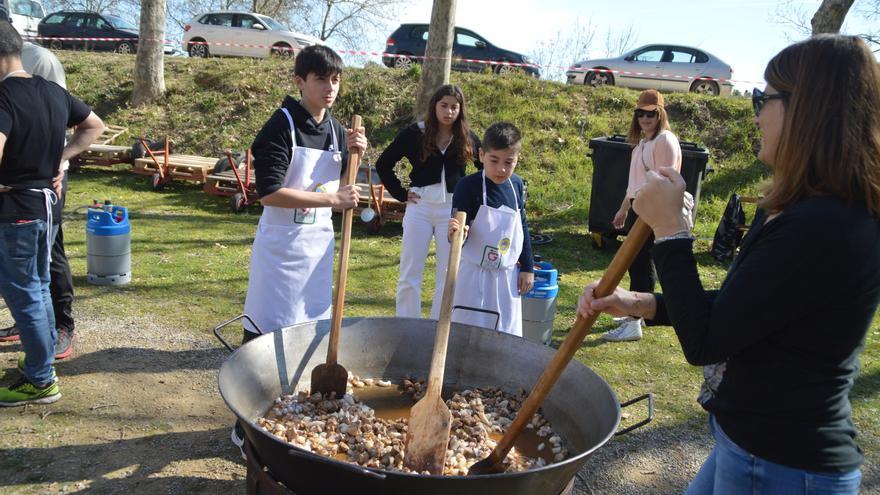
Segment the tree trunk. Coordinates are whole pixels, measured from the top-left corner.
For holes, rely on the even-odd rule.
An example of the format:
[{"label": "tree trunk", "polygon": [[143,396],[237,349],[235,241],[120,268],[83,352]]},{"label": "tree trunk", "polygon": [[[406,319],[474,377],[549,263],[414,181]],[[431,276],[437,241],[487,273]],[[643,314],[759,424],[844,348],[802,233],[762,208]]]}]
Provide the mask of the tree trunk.
[{"label": "tree trunk", "polygon": [[420,91],[415,109],[415,118],[419,119],[425,115],[430,98],[437,89],[444,84],[448,84],[452,58],[452,48],[454,37],[454,25],[456,0],[434,0],[433,5],[425,58],[423,66]]},{"label": "tree trunk", "polygon": [[848,11],[854,2],[854,0],[824,0],[819,8],[811,19],[812,33],[814,35],[822,33],[838,33],[843,23]]},{"label": "tree trunk", "polygon": [[137,52],[132,105],[137,106],[154,103],[163,96],[165,91],[163,51],[163,43],[165,31],[165,0],[145,0],[141,3],[140,24],[139,32],[140,36]]}]

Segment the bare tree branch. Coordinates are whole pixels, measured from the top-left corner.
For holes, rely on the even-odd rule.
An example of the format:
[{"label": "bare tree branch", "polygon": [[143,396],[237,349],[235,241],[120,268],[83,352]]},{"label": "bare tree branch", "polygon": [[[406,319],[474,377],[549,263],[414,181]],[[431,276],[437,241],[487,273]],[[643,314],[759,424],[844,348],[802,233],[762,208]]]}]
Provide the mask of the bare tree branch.
[{"label": "bare tree branch", "polygon": [[605,48],[605,56],[610,57],[617,56],[625,52],[634,46],[638,38],[638,34],[631,23],[627,28],[619,31],[609,31],[606,33]]},{"label": "bare tree branch", "polygon": [[538,42],[532,54],[535,63],[541,66],[542,77],[551,80],[564,81],[564,74],[567,67],[576,61],[587,57],[594,40],[596,32],[596,27],[589,18],[585,19],[578,17],[569,25],[558,30],[554,37],[542,40]]}]

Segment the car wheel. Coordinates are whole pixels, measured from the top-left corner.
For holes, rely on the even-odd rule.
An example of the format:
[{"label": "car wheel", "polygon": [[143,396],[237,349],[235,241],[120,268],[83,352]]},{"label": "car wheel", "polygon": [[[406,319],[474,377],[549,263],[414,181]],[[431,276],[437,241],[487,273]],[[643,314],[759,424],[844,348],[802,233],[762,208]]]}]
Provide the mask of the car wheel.
[{"label": "car wheel", "polygon": [[285,60],[293,58],[294,52],[293,48],[289,45],[285,44],[278,44],[273,46],[271,50],[271,55]]},{"label": "car wheel", "polygon": [[405,56],[409,54],[402,54],[395,58],[393,63],[393,67],[399,69],[408,70],[416,63],[413,59],[407,56]]},{"label": "car wheel", "polygon": [[134,49],[133,45],[129,42],[120,42],[117,46],[115,51],[120,54],[130,54],[134,53]]},{"label": "car wheel", "polygon": [[203,39],[197,39],[190,42],[188,46],[188,53],[190,57],[195,57],[206,58],[210,56],[209,49],[207,45]]},{"label": "car wheel", "polygon": [[606,85],[613,86],[614,84],[614,78],[612,73],[602,71],[604,72],[588,72],[584,79],[584,83],[594,87]]},{"label": "car wheel", "polygon": [[715,81],[707,80],[698,80],[693,83],[691,88],[691,92],[702,94],[706,94],[710,95],[715,96],[719,95],[720,91],[718,86]]},{"label": "car wheel", "polygon": [[61,40],[55,39],[53,39],[49,41],[49,48],[53,50],[62,50],[63,48],[63,44]]}]

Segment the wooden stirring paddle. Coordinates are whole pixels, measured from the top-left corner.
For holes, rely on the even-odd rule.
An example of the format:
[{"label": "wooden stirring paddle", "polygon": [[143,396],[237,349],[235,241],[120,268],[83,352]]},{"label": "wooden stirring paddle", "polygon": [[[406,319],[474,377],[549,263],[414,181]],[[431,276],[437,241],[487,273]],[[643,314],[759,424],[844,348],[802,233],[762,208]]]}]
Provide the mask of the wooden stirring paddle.
[{"label": "wooden stirring paddle", "polygon": [[[345,394],[349,372],[341,365],[337,363],[337,354],[342,318],[348,266],[352,225],[353,207],[343,210],[340,256],[333,302],[331,325],[326,362],[315,367],[311,374],[311,393],[319,392],[325,397],[334,391],[338,399]],[[354,184],[361,159],[360,152],[350,152],[345,185]],[[352,129],[357,130],[362,124],[362,118],[358,115],[352,115]]]},{"label": "wooden stirring paddle", "polygon": [[[588,318],[583,318],[579,315],[563,343],[556,352],[523,404],[514,420],[489,456],[470,467],[467,475],[477,475],[503,472],[505,468],[503,461],[521,433],[538,409],[578,349],[598,317],[598,312]],[[650,227],[638,218],[622,245],[618,250],[594,291],[595,297],[600,298],[610,295],[620,282],[651,233]]]},{"label": "wooden stirring paddle", "polygon": [[406,439],[404,462],[405,466],[419,473],[426,471],[439,476],[443,471],[453,416],[441,396],[452,313],[453,297],[459,268],[466,217],[466,212],[456,212],[455,217],[461,226],[452,236],[449,258],[436,333],[426,393],[424,397],[411,408]]}]

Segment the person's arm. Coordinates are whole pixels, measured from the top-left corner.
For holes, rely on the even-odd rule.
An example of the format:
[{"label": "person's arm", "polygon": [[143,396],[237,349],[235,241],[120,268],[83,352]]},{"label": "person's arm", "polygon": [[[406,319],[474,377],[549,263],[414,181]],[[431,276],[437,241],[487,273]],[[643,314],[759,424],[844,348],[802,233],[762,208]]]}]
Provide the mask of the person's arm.
[{"label": "person's arm", "polygon": [[817,298],[820,291],[812,291],[812,287],[824,287],[830,271],[824,266],[813,270],[804,267],[816,266],[816,260],[833,258],[834,246],[825,241],[827,233],[815,232],[816,228],[804,221],[794,222],[782,215],[762,230],[749,249],[747,255],[728,276],[722,287],[713,298],[703,287],[699,277],[690,239],[671,240],[654,245],[652,253],[663,290],[665,307],[678,337],[687,360],[693,365],[704,365],[721,361],[783,327],[796,317],[821,303]]},{"label": "person's arm", "polygon": [[682,153],[678,139],[670,132],[666,132],[656,138],[656,143],[653,150],[653,162],[655,170],[661,167],[672,167],[679,173],[681,169]]},{"label": "person's arm", "polygon": [[473,222],[481,203],[481,188],[478,192],[475,187],[480,187],[479,180],[468,180],[469,176],[459,181],[453,194],[452,209],[452,214],[458,211],[464,211],[467,215],[466,224],[469,225]]},{"label": "person's arm", "polygon": [[[375,164],[377,172],[383,185],[392,196],[399,201],[403,202],[407,202],[407,191],[403,188],[401,183],[394,170],[395,165],[406,155],[407,146],[412,144],[414,137],[405,130],[400,132],[381,154]],[[419,139],[416,143],[420,143]]]},{"label": "person's arm", "polygon": [[520,271],[529,273],[533,272],[533,265],[534,263],[531,243],[528,226],[526,218],[526,211],[523,190],[524,188],[521,179],[517,182],[518,196],[517,198],[519,203],[517,206],[521,219],[523,234],[523,244],[519,259]]},{"label": "person's arm", "polygon": [[69,139],[62,152],[61,162],[70,160],[86,150],[101,134],[105,128],[103,121],[94,112],[90,112],[88,116],[82,121],[76,124],[74,132]]}]

